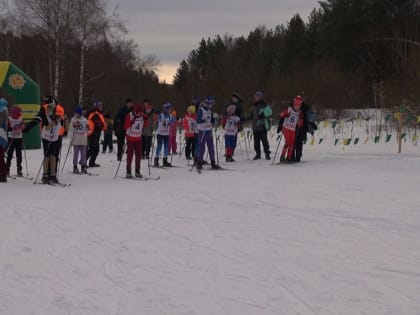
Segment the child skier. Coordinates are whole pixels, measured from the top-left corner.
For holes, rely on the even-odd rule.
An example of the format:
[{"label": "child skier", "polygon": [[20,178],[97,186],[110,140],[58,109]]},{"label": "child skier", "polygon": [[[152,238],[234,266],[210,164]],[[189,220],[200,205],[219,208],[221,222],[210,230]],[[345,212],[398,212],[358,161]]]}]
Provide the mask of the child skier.
[{"label": "child skier", "polygon": [[78,166],[79,156],[80,154],[81,173],[86,174],[87,172],[87,158],[88,130],[89,128],[87,119],[83,115],[83,110],[81,106],[78,106],[75,110],[74,116],[71,120],[69,133],[71,134],[71,145],[73,145],[73,173],[79,174]]},{"label": "child skier", "polygon": [[225,140],[226,158],[226,162],[234,162],[233,156],[237,141],[237,134],[240,127],[240,117],[235,114],[236,110],[236,105],[231,105],[227,107],[227,116],[223,118],[222,122],[222,126],[225,130]]},{"label": "child skier", "polygon": [[11,112],[9,117],[8,126],[8,131],[9,145],[7,153],[7,159],[6,163],[7,173],[10,174],[11,161],[13,157],[14,151],[16,151],[17,173],[18,178],[23,176],[22,169],[22,160],[23,138],[23,133],[24,125],[22,115],[22,111],[20,107],[15,105],[11,108]]},{"label": "child skier", "polygon": [[25,133],[40,123],[42,123],[42,128],[41,135],[43,146],[44,155],[43,164],[43,173],[42,182],[45,184],[59,184],[56,174],[57,160],[59,145],[59,137],[60,131],[64,123],[63,119],[59,113],[57,113],[57,104],[55,98],[50,96],[51,97],[46,98],[46,104],[43,105],[38,113],[35,117],[27,126],[24,130]]},{"label": "child skier", "polygon": [[301,110],[302,104],[302,98],[298,95],[294,100],[292,105],[285,109],[280,115],[280,124],[279,128],[282,127],[282,132],[284,136],[285,140],[285,145],[284,145],[280,161],[283,162],[291,162],[293,156],[296,137],[296,128],[301,127],[303,122],[303,118]]},{"label": "child skier", "polygon": [[187,160],[191,160],[194,155],[194,153],[196,149],[196,127],[197,115],[195,114],[196,110],[195,106],[192,105],[187,108],[187,112],[184,118],[183,122],[183,126],[185,133],[185,139],[186,143],[185,148],[185,155]]},{"label": "child skier", "polygon": [[126,131],[127,149],[127,155],[126,178],[132,178],[132,174],[131,170],[133,157],[135,154],[135,178],[142,178],[140,171],[141,164],[142,146],[142,136],[143,128],[148,124],[143,114],[143,105],[139,104],[136,104],[133,109],[133,111],[126,116],[124,127]]},{"label": "child skier", "polygon": [[109,114],[107,114],[104,116],[105,122],[107,126],[106,130],[103,131],[104,135],[103,144],[103,148],[102,153],[106,153],[107,148],[109,148],[109,153],[112,153],[113,151],[113,118],[112,120]]},{"label": "child skier", "polygon": [[168,162],[167,158],[169,154],[169,133],[170,127],[176,123],[175,120],[171,114],[172,105],[171,103],[167,103],[163,105],[163,112],[159,114],[158,118],[157,127],[157,144],[156,155],[154,161],[154,166],[159,168],[159,160],[161,152],[163,146],[163,167],[171,167],[172,165]]},{"label": "child skier", "polygon": [[214,119],[212,109],[215,103],[215,99],[212,97],[207,97],[204,103],[201,104],[197,115],[198,144],[198,154],[196,164],[197,169],[201,170],[204,163],[204,155],[207,144],[207,148],[211,161],[211,168],[215,170],[221,169],[219,168],[221,167],[217,165],[215,159],[215,151],[213,139],[213,131]]}]

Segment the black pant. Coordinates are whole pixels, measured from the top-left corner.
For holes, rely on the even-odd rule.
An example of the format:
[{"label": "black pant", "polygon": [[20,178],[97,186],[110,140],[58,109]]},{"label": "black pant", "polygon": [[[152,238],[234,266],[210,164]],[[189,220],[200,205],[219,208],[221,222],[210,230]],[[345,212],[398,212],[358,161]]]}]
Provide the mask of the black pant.
[{"label": "black pant", "polygon": [[303,150],[303,144],[306,140],[307,142],[307,130],[304,128],[299,128],[297,131],[294,153],[293,157],[296,161],[300,161],[302,156]]},{"label": "black pant", "polygon": [[185,141],[186,141],[185,148],[185,155],[187,159],[189,159],[193,156],[194,158],[196,147],[196,139],[195,137],[193,138],[186,138]]},{"label": "black pant", "polygon": [[9,138],[9,146],[7,152],[7,156],[6,167],[8,171],[10,171],[11,163],[13,156],[14,152],[16,151],[17,170],[22,172],[22,157],[23,139],[19,139]]},{"label": "black pant", "polygon": [[[44,157],[43,164],[44,165],[43,170],[43,175],[44,177],[48,177],[52,175],[54,176],[58,173],[56,171],[58,166],[57,165],[57,157],[59,154],[59,149],[61,145],[61,144],[59,140],[53,142],[47,141],[49,140],[42,139]],[[50,164],[53,163],[53,165]],[[54,170],[52,168],[53,166]]]},{"label": "black pant", "polygon": [[142,136],[142,156],[148,159],[150,157],[150,153],[153,139],[153,136]]},{"label": "black pant", "polygon": [[123,153],[125,142],[126,134],[125,130],[122,130],[117,133],[117,155],[118,159],[121,159],[124,154],[124,151]]},{"label": "black pant", "polygon": [[253,132],[254,138],[254,149],[257,155],[260,156],[261,156],[261,142],[262,142],[264,149],[265,154],[268,155],[270,154],[270,149],[268,141],[267,132],[268,131],[255,131]]},{"label": "black pant", "polygon": [[113,144],[112,133],[110,134],[104,134],[103,147],[103,152],[105,153],[108,147],[110,152],[114,151],[113,150]]},{"label": "black pant", "polygon": [[87,158],[89,161],[89,165],[93,165],[96,163],[96,159],[99,153],[100,149],[100,140],[101,130],[95,130],[92,135],[91,134],[88,138],[88,147]]}]

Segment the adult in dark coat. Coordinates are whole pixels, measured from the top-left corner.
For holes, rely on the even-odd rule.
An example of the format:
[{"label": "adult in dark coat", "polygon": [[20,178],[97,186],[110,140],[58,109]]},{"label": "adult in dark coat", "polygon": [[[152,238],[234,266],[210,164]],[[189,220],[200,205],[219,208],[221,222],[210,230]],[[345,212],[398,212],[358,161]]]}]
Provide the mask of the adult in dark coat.
[{"label": "adult in dark coat", "polygon": [[315,130],[317,130],[317,127],[314,121],[312,121],[310,113],[311,113],[311,109],[307,104],[303,102],[302,105],[301,110],[304,121],[302,127],[297,128],[295,145],[294,149],[294,153],[292,159],[292,161],[296,162],[300,162],[302,157],[303,149],[303,145],[307,140],[307,133],[311,133],[313,135]]},{"label": "adult in dark coat", "polygon": [[124,128],[125,119],[128,114],[132,111],[134,104],[132,99],[127,97],[126,101],[126,105],[120,108],[114,120],[114,131],[117,138],[117,147],[118,145],[117,154],[117,158],[119,162],[122,159],[125,142],[126,134],[126,132]]},{"label": "adult in dark coat", "polygon": [[261,142],[263,145],[264,151],[266,158],[266,160],[270,160],[270,149],[268,139],[268,132],[270,128],[270,118],[272,114],[272,110],[270,106],[264,101],[264,96],[262,92],[256,92],[254,96],[254,102],[252,116],[252,125],[254,140],[254,149],[256,153],[254,160],[258,160],[261,159]]}]

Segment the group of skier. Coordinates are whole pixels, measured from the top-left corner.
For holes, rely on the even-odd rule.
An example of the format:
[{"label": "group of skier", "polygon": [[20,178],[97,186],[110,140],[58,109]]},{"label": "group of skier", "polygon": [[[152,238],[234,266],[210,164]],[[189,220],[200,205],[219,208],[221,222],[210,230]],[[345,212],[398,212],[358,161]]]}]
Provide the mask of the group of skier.
[{"label": "group of skier", "polygon": [[[238,135],[243,129],[244,121],[251,120],[255,155],[253,160],[261,159],[261,143],[266,160],[272,159],[268,138],[273,112],[271,106],[265,102],[263,92],[256,92],[251,114],[245,118],[242,102],[238,92],[233,92],[230,103],[225,108],[224,114],[220,118],[213,110],[216,100],[210,96],[201,101],[199,97],[194,97],[183,118],[177,117],[171,103],[164,104],[160,110],[155,110],[147,99],[140,103],[134,103],[132,99],[128,98],[125,105],[119,110],[114,120],[102,114],[103,104],[96,100],[92,109],[86,111],[80,106],[76,107],[69,124],[65,118],[64,109],[53,96],[45,97],[39,112],[26,126],[23,122],[21,108],[14,105],[8,115],[6,99],[0,98],[0,156],[7,154],[6,162],[0,158],[0,181],[5,181],[10,173],[12,157],[16,154],[17,176],[23,176],[22,167],[23,134],[40,123],[42,127],[41,134],[44,158],[37,177],[42,169],[42,183],[61,185],[57,179],[58,164],[61,157],[62,136],[68,134],[73,151],[73,173],[88,173],[88,168],[97,167],[96,159],[100,151],[100,135],[104,131],[103,152],[108,148],[113,152],[112,137],[114,132],[117,138],[117,158],[120,164],[126,152],[126,178],[133,178],[132,163],[134,158],[134,177],[139,178],[143,177],[140,171],[142,159],[148,160],[149,167],[173,167],[168,157],[177,154],[177,129],[183,129],[185,141],[185,156],[200,173],[207,161],[204,155],[207,149],[211,169],[219,171],[218,150],[219,136],[214,134],[220,125],[224,129],[225,157],[227,163],[234,162],[235,151],[238,141]],[[317,125],[307,119],[309,109],[299,95],[280,114],[277,132],[283,134],[285,142],[280,158],[280,162],[299,162],[302,155],[302,148],[307,132],[313,132]]]}]

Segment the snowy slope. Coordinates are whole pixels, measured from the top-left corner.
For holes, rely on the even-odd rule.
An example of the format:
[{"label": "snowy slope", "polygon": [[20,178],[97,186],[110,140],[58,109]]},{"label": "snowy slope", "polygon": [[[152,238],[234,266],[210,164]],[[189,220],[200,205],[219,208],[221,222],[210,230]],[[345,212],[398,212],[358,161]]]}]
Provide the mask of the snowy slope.
[{"label": "snowy slope", "polygon": [[[305,147],[305,158],[303,164],[272,166],[266,161],[249,164],[240,150],[237,155],[238,163],[230,167],[240,171],[203,172],[202,176],[185,168],[151,171],[163,178],[159,181],[137,182],[112,178],[116,168],[115,155],[100,155],[100,177],[84,177],[64,173],[61,180],[72,182],[70,189],[35,185],[28,181],[18,179],[1,186],[0,247],[0,314],[15,315],[93,315],[176,314],[189,315],[394,314],[420,315],[420,148],[406,144],[400,157],[396,155],[396,144],[361,144],[356,146],[313,145]],[[40,151],[29,151],[30,171],[35,174],[40,162]],[[174,164],[185,166],[186,160],[175,158]]]}]

